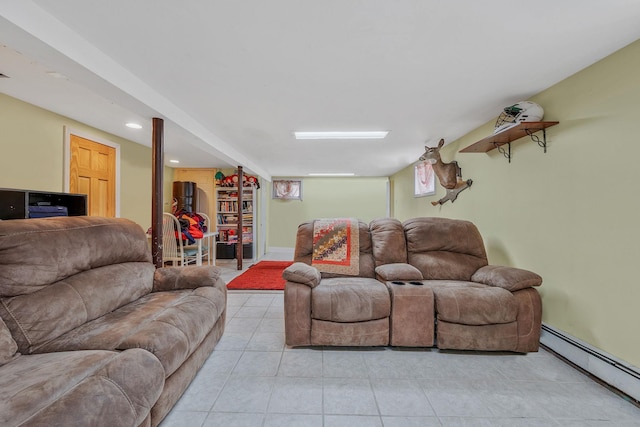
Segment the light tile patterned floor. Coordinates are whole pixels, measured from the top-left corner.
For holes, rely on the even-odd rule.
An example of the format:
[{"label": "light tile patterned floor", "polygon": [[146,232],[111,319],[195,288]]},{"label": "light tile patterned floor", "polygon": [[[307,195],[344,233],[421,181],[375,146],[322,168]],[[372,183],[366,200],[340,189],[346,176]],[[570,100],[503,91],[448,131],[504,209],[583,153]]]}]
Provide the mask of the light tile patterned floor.
[{"label": "light tile patterned floor", "polygon": [[[544,350],[526,355],[502,353],[446,352],[430,349],[358,348],[288,348],[284,346],[283,292],[253,292],[229,291],[227,328],[220,342],[181,399],[160,427],[289,427],[344,427],[482,426],[599,426],[640,426],[640,409]],[[240,272],[224,269],[227,281]]]}]

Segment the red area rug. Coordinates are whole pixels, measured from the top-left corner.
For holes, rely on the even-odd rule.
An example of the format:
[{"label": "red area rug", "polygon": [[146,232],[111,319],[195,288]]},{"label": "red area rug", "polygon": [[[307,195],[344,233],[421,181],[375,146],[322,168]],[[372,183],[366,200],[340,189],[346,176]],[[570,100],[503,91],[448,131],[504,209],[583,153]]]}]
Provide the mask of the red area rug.
[{"label": "red area rug", "polygon": [[284,290],[285,281],[282,277],[282,271],[292,264],[292,261],[262,261],[251,266],[243,273],[227,284],[227,289],[260,290]]}]

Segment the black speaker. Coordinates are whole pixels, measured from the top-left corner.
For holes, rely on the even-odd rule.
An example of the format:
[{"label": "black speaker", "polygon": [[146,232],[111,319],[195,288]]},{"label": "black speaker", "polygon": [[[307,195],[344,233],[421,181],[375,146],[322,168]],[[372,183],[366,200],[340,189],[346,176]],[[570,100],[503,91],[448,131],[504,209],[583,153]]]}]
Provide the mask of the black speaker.
[{"label": "black speaker", "polygon": [[26,208],[27,204],[26,198],[27,196],[25,191],[2,190],[0,193],[0,220],[14,219],[27,218]]},{"label": "black speaker", "polygon": [[173,181],[173,198],[177,200],[177,210],[183,210],[187,212],[196,212],[197,206],[197,186],[195,182],[183,181]]}]

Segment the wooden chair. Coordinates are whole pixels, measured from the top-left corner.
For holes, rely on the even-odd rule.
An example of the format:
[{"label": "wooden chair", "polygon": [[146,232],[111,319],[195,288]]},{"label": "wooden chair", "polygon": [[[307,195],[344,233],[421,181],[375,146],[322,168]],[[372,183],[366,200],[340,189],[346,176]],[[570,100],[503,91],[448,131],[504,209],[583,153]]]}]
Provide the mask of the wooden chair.
[{"label": "wooden chair", "polygon": [[[210,235],[202,239],[202,260],[206,256],[207,261],[207,265],[211,265],[212,261],[211,251],[212,247],[211,241],[211,237]],[[204,219],[204,225],[209,233],[211,230],[211,223],[210,219],[208,215],[200,212],[197,213]],[[213,260],[213,263],[215,263],[215,260]]]},{"label": "wooden chair", "polygon": [[182,239],[177,237],[181,235],[181,228],[178,219],[173,215],[169,213],[163,213],[163,263],[170,263],[174,266],[185,266],[191,264],[195,264],[197,259],[197,247],[185,247]]},{"label": "wooden chair", "polygon": [[[203,262],[206,256],[207,265],[212,265],[211,248],[211,236],[209,235],[203,238],[199,243],[201,244],[201,259]],[[204,225],[208,231],[211,226],[209,216],[201,212],[197,212],[197,215],[201,216],[204,220]],[[190,250],[195,248],[197,252],[198,243],[194,244],[188,245],[184,248]],[[215,264],[215,260],[213,260],[214,266]]]}]

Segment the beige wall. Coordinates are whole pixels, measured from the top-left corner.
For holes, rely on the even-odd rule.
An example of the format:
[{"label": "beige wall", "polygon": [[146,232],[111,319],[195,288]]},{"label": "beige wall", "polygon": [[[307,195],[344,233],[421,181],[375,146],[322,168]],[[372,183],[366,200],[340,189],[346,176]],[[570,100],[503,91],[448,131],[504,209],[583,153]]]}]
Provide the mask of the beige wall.
[{"label": "beige wall", "polygon": [[[132,142],[104,132],[0,93],[0,154],[0,187],[60,192],[64,192],[64,127],[70,127],[87,135],[120,144],[120,216],[131,219],[140,224],[145,230],[151,225],[151,185],[152,157],[150,148]],[[170,199],[173,176],[172,169],[164,167],[164,195]]]},{"label": "beige wall", "polygon": [[[636,332],[640,319],[637,263],[639,258],[640,227],[637,219],[640,208],[636,185],[640,147],[637,125],[640,114],[640,73],[633,71],[640,69],[640,40],[530,99],[545,108],[545,120],[559,120],[560,124],[547,130],[549,146],[547,154],[527,137],[512,143],[513,158],[511,164],[495,150],[488,154],[462,154],[457,151],[492,133],[493,121],[461,138],[443,149],[443,160],[457,159],[463,170],[463,176],[474,180],[473,186],[462,193],[454,204],[434,208],[428,203],[444,195],[441,186],[436,197],[413,199],[412,169],[407,168],[392,177],[394,214],[401,220],[416,216],[428,215],[470,219],[476,223],[484,237],[491,263],[511,265],[536,271],[543,276],[542,296],[545,322],[636,366],[640,366],[640,335]],[[551,66],[538,57],[533,66]],[[421,153],[421,147],[416,147],[416,159]]]},{"label": "beige wall", "polygon": [[375,218],[387,216],[387,189],[388,179],[379,177],[373,178],[362,177],[350,178],[326,178],[304,177],[302,187],[302,200],[287,200],[271,199],[272,183],[267,183],[269,192],[267,243],[267,247],[276,247],[293,248],[298,225],[315,218],[330,217],[356,217],[363,221],[368,222]]}]

